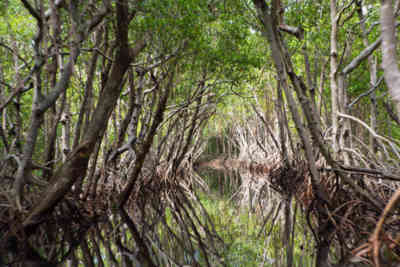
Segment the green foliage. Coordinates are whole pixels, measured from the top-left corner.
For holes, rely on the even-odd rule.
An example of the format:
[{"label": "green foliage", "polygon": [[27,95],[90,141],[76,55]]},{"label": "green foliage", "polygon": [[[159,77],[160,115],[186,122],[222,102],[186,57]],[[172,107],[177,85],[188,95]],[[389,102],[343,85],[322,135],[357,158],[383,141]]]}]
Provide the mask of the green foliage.
[{"label": "green foliage", "polygon": [[35,32],[36,26],[36,22],[29,14],[24,7],[22,7],[20,3],[16,1],[2,1],[0,4],[0,36],[6,36],[11,35],[17,41],[29,42],[32,38]]},{"label": "green foliage", "polygon": [[400,127],[398,125],[394,125],[393,123],[391,130],[392,131],[391,136],[392,134],[393,139],[398,140],[400,140]]}]

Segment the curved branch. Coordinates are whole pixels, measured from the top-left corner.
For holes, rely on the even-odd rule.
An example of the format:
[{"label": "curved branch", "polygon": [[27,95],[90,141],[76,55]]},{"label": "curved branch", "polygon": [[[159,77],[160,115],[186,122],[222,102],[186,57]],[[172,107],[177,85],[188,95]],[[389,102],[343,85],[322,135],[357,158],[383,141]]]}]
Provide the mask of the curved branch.
[{"label": "curved branch", "polygon": [[350,119],[358,123],[368,130],[374,138],[384,141],[391,147],[393,151],[400,160],[400,152],[399,150],[393,142],[386,138],[380,135],[379,135],[364,122],[357,118],[347,114],[345,114],[338,112],[338,116],[345,118]]}]

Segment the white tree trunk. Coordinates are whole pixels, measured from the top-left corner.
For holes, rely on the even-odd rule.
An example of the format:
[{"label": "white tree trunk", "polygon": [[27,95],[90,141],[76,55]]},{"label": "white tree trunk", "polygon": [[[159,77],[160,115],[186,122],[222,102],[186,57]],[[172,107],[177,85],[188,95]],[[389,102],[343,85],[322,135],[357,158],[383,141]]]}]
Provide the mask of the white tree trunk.
[{"label": "white tree trunk", "polygon": [[395,20],[393,11],[392,0],[381,0],[381,16],[380,20],[382,33],[381,32],[382,40],[382,65],[384,72],[385,81],[389,89],[389,92],[392,98],[396,102],[397,115],[400,115],[400,72],[398,66],[398,62],[396,50],[396,45],[397,43],[395,31]]},{"label": "white tree trunk", "polygon": [[331,20],[330,53],[330,79],[331,99],[331,103],[332,107],[331,108],[332,116],[331,114],[332,124],[332,137],[333,135],[332,145],[335,159],[339,150],[338,137],[338,114],[337,116],[338,110],[338,94],[339,88],[337,79],[338,65],[337,32],[337,25],[338,27],[337,19],[337,15],[336,0],[331,0],[330,3]]}]

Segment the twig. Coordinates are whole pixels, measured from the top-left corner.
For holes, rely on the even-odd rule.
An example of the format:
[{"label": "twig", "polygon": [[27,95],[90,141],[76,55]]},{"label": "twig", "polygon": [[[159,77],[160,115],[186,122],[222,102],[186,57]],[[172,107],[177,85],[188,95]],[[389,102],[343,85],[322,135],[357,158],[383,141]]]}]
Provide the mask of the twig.
[{"label": "twig", "polygon": [[345,114],[338,112],[338,116],[349,119],[355,121],[360,124],[369,131],[374,138],[384,141],[389,144],[393,151],[400,160],[400,155],[398,149],[396,148],[394,143],[388,139],[380,135],[379,135],[371,128],[364,122],[357,118],[347,114]]},{"label": "twig", "polygon": [[350,8],[353,3],[356,1],[354,0],[352,0],[352,1],[348,3],[348,4],[344,6],[339,10],[335,19],[338,24],[339,24],[341,17],[346,9]]},{"label": "twig", "polygon": [[370,175],[379,175],[379,178],[382,179],[396,181],[400,181],[400,177],[390,173],[383,172],[383,171],[365,168],[348,166],[343,166],[343,165],[339,167],[341,168],[319,168],[320,171],[324,171],[343,172],[358,173]]},{"label": "twig", "polygon": [[358,102],[361,98],[369,95],[378,88],[378,87],[383,80],[384,78],[382,75],[377,82],[377,83],[372,86],[367,92],[363,93],[360,95],[347,106],[348,109],[352,108],[352,106]]},{"label": "twig", "polygon": [[2,42],[0,42],[0,46],[1,46],[12,52],[12,54],[18,57],[18,59],[22,61],[22,63],[23,61],[26,67],[28,64],[28,62],[23,58],[13,49]]},{"label": "twig", "polygon": [[257,109],[254,105],[255,104],[251,104],[252,107],[256,114],[262,121],[271,137],[276,148],[280,149],[280,148],[276,139],[273,133],[268,124],[265,120],[263,116],[259,113]]}]

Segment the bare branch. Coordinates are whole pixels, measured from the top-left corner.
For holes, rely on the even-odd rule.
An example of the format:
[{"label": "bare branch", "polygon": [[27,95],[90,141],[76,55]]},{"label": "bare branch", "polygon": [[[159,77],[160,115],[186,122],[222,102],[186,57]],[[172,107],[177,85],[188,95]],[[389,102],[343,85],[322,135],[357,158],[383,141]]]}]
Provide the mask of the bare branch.
[{"label": "bare branch", "polygon": [[370,95],[371,93],[377,89],[383,80],[384,77],[382,75],[381,77],[377,82],[376,84],[371,87],[368,91],[363,93],[360,95],[347,106],[349,109],[359,101],[363,97]]},{"label": "bare branch", "polygon": [[80,51],[79,47],[74,47],[71,53],[69,61],[64,65],[64,72],[63,72],[61,77],[56,86],[50,94],[45,98],[41,102],[38,107],[39,112],[45,112],[49,107],[53,105],[58,98],[68,87],[70,80],[71,76],[72,76],[75,63],[80,53]]},{"label": "bare branch", "polygon": [[7,45],[2,42],[0,42],[0,46],[1,46],[5,48],[10,51],[13,55],[17,56],[20,61],[21,59],[22,63],[23,61],[26,67],[28,64],[28,62],[23,58],[13,49]]},{"label": "bare branch", "polygon": [[382,39],[380,36],[376,41],[367,47],[355,58],[342,70],[342,74],[346,75],[353,71],[356,68],[366,59],[378,48],[381,43]]},{"label": "bare branch", "polygon": [[339,9],[336,15],[335,21],[339,24],[340,19],[344,12],[345,11],[352,6],[355,1],[356,0],[354,0],[350,1],[347,5],[343,6],[340,10]]},{"label": "bare branch", "polygon": [[[26,87],[20,87],[15,89],[12,93],[6,100],[5,102],[1,104],[0,108],[0,112],[2,112],[5,107],[10,103],[15,96],[23,92],[25,92],[33,88],[33,84],[31,83]],[[26,80],[31,78],[31,76],[29,76]]]},{"label": "bare branch", "polygon": [[380,135],[379,135],[364,122],[357,118],[347,114],[345,114],[338,112],[338,116],[345,118],[350,119],[358,123],[368,130],[370,132],[372,136],[378,140],[381,140],[387,143],[392,149],[392,150],[396,155],[399,160],[400,158],[400,151],[397,147],[392,141],[387,138]]},{"label": "bare branch", "polygon": [[273,133],[268,124],[265,120],[264,118],[257,109],[254,104],[251,103],[251,106],[256,114],[261,120],[265,126],[272,139],[274,144],[276,148],[280,149],[280,147],[277,140],[276,139]]},{"label": "bare branch", "polygon": [[297,38],[301,40],[304,36],[304,30],[300,27],[291,26],[286,24],[280,24],[279,27],[280,30],[293,35]]},{"label": "bare branch", "polygon": [[[367,47],[355,58],[342,70],[342,74],[346,75],[353,71],[356,68],[377,49],[380,45],[382,41],[382,36],[381,36],[373,43]],[[400,23],[396,23],[396,27],[400,25]]]}]

